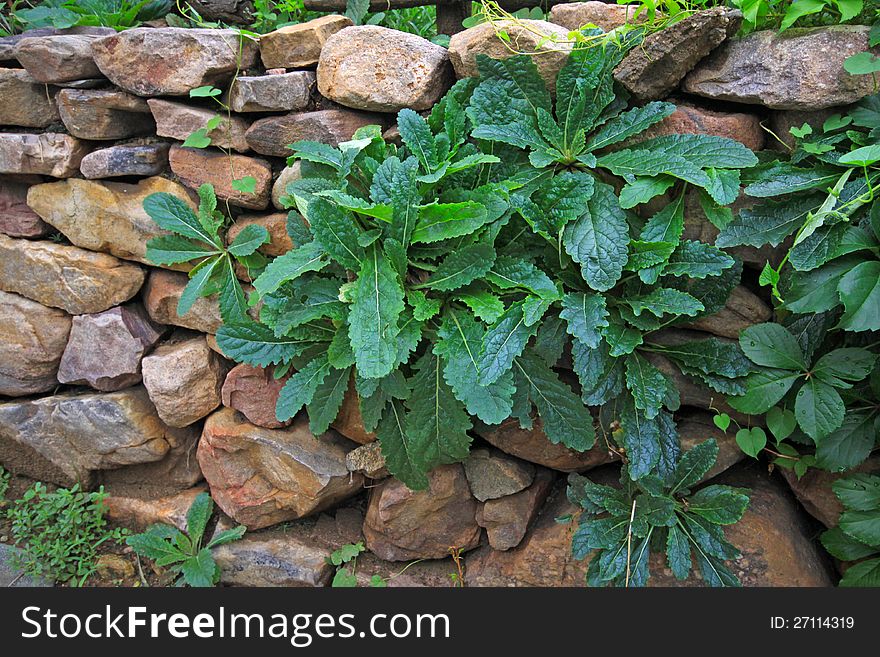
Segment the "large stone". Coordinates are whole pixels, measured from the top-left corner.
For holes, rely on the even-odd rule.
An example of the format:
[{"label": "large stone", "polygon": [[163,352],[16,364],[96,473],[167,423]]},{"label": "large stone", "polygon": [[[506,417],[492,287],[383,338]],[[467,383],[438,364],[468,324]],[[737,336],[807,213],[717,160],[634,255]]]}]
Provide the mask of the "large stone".
[{"label": "large stone", "polygon": [[482,438],[499,449],[518,458],[556,470],[567,472],[582,471],[616,460],[616,456],[602,446],[600,440],[594,448],[586,452],[578,452],[570,449],[561,444],[552,444],[543,431],[541,418],[534,419],[532,428],[523,429],[516,418],[510,418],[497,425],[478,424],[475,430]]},{"label": "large stone", "polygon": [[144,271],[139,266],[122,261],[112,256],[51,242],[16,239],[0,234],[0,289],[20,294],[48,306],[62,309],[72,314],[81,314],[101,312],[128,300],[138,292],[144,280]]},{"label": "large stone", "polygon": [[79,483],[86,487],[92,486],[94,471],[159,461],[170,451],[172,442],[182,442],[184,434],[168,427],[160,420],[145,390],[141,386],[118,392],[80,395],[64,394],[27,401],[0,404],[0,459],[9,470],[19,474],[64,485]]},{"label": "large stone", "polygon": [[53,28],[51,27],[31,29],[19,34],[16,34],[0,38],[0,61],[18,61],[15,52],[15,50],[19,42],[27,38],[72,34],[99,36],[108,36],[116,33],[115,29],[108,27],[86,26],[78,26],[70,28]]},{"label": "large stone", "polygon": [[80,170],[83,176],[88,179],[97,179],[134,176],[154,176],[164,171],[168,164],[169,143],[153,143],[140,145],[117,145],[95,151],[85,156],[81,161]]},{"label": "large stone", "polygon": [[366,431],[360,409],[360,402],[354,384],[353,377],[347,389],[338,413],[331,426],[343,435],[353,441],[360,444],[366,444],[376,440],[375,433]]},{"label": "large stone", "polygon": [[[449,56],[458,78],[475,77],[479,75],[477,67],[477,55],[482,54],[494,59],[505,59],[519,53],[526,53],[530,55],[547,87],[554,91],[558,73],[568,60],[573,44],[568,35],[569,30],[552,23],[538,20],[519,19],[483,23],[451,36],[449,47]],[[496,30],[504,30],[510,38],[509,42],[501,39]]]},{"label": "large stone", "polygon": [[147,103],[155,121],[157,135],[183,141],[196,131],[205,128],[209,121],[219,119],[219,125],[206,133],[213,146],[244,152],[250,150],[245,138],[245,133],[250,123],[241,117],[230,116],[207,109],[161,99],[148,99]]},{"label": "large stone", "polygon": [[646,37],[639,46],[631,50],[614,72],[615,79],[639,100],[650,100],[663,98],[678,86],[682,79],[705,57],[715,48],[738,30],[743,16],[738,10],[717,7],[694,13],[662,30]]},{"label": "large stone", "polygon": [[258,76],[243,76],[236,78],[230,90],[228,102],[232,110],[238,112],[258,112],[297,111],[306,109],[310,104],[316,84],[315,72],[309,71],[295,71],[283,74]]},{"label": "large stone", "polygon": [[75,179],[32,186],[28,194],[28,205],[48,223],[65,235],[74,245],[93,251],[105,252],[120,258],[151,264],[146,258],[146,244],[150,239],[169,233],[160,229],[142,207],[144,199],[152,193],[169,193],[195,209],[194,204],[183,186],[161,177],[151,177],[135,184],[111,182],[97,182]]},{"label": "large stone", "polygon": [[391,475],[387,469],[385,459],[381,451],[381,445],[377,440],[363,445],[347,453],[346,458],[346,465],[350,472],[359,473],[370,479],[382,479]]},{"label": "large stone", "polygon": [[52,227],[44,222],[27,204],[27,195],[32,182],[40,182],[41,178],[36,177],[32,180],[16,180],[9,177],[3,177],[0,181],[0,232],[13,237],[40,238],[52,232]]},{"label": "large stone", "polygon": [[[180,179],[182,183],[193,189],[198,189],[202,184],[209,183],[213,185],[218,199],[240,207],[260,210],[268,207],[272,181],[271,165],[266,160],[239,155],[230,155],[219,151],[188,148],[175,145],[170,148],[169,159],[170,168]],[[236,190],[233,186],[235,182],[249,177],[254,179],[254,192]]]},{"label": "large stone", "polygon": [[95,41],[91,47],[97,67],[115,84],[121,88],[141,96],[186,95],[193,89],[224,82],[238,70],[250,68],[255,62],[258,49],[253,41],[232,29],[146,28],[135,28]]},{"label": "large stone", "polygon": [[204,479],[195,454],[200,436],[200,427],[195,425],[186,428],[170,429],[166,435],[170,448],[168,452],[161,460],[127,466],[111,470],[102,470],[96,473],[95,485],[104,485],[108,490],[117,492],[130,491],[130,494],[151,497],[160,497],[174,494],[192,487]]},{"label": "large stone", "polygon": [[0,69],[0,124],[36,128],[44,128],[60,120],[58,109],[55,103],[56,90],[50,88],[46,85],[38,82],[25,71],[18,69]]},{"label": "large stone", "polygon": [[340,109],[330,109],[268,117],[255,121],[248,130],[246,136],[247,142],[254,151],[262,154],[280,157],[293,155],[289,145],[301,140],[316,141],[335,146],[341,142],[349,140],[357,129],[369,124],[381,124],[383,119],[375,115]]},{"label": "large stone", "polygon": [[276,530],[245,535],[244,539],[217,547],[212,551],[215,561],[221,568],[221,584],[235,586],[298,587],[309,586],[316,587],[329,585],[334,569],[327,559],[330,552],[325,548],[284,531]]},{"label": "large stone", "polygon": [[535,475],[535,468],[533,464],[516,459],[500,451],[485,449],[473,449],[463,464],[472,495],[481,502],[515,494],[531,485]]},{"label": "large stone", "polygon": [[522,540],[545,500],[556,477],[552,471],[542,468],[536,473],[533,483],[526,489],[511,495],[487,501],[479,506],[476,516],[477,523],[486,529],[489,543],[493,549],[502,551],[516,547]]},{"label": "large stone", "polygon": [[66,312],[44,306],[27,298],[5,292],[0,292],[0,390],[0,395],[18,396],[50,391],[57,385],[56,372],[66,344],[71,325],[71,318]]},{"label": "large stone", "polygon": [[214,499],[223,511],[252,530],[306,516],[332,506],[362,490],[363,477],[349,472],[345,466],[345,453],[354,445],[332,430],[316,438],[309,430],[307,417],[300,415],[289,428],[282,429],[265,429],[249,424],[233,409],[222,409],[207,418],[198,450],[198,458]]},{"label": "large stone", "polygon": [[569,30],[577,30],[588,24],[593,24],[608,32],[623,25],[643,22],[648,18],[644,10],[636,17],[636,12],[641,5],[633,4],[616,5],[598,1],[588,1],[557,4],[550,9],[549,22],[565,27]]},{"label": "large stone", "polygon": [[220,392],[227,370],[227,364],[207,346],[206,339],[202,336],[197,338],[174,340],[164,343],[143,359],[143,382],[160,417],[168,426],[179,427],[187,426],[206,416],[221,404]]},{"label": "large stone", "polygon": [[33,174],[44,175],[60,178],[67,178],[77,174],[80,162],[90,149],[87,144],[69,135],[56,133],[31,134],[11,133],[0,133],[0,174]]},{"label": "large stone", "polygon": [[689,93],[720,100],[762,105],[775,109],[813,110],[852,103],[876,91],[872,75],[851,75],[844,70],[843,63],[849,56],[868,50],[869,26],[839,25],[822,28],[798,28],[779,33],[770,30],[757,32],[742,38],[731,40],[692,71],[684,81],[683,89]]},{"label": "large stone", "polygon": [[287,186],[291,183],[301,178],[301,161],[297,160],[291,165],[285,167],[279,174],[273,185],[271,196],[274,207],[280,210],[287,209],[292,206],[283,202],[287,194]]},{"label": "large stone", "polygon": [[454,80],[447,50],[419,36],[377,26],[352,26],[343,29],[329,38],[322,49],[317,71],[318,89],[323,96],[348,107],[369,111],[394,112],[407,107],[416,110],[430,109],[444,94]]},{"label": "large stone", "polygon": [[32,37],[21,39],[15,48],[15,56],[32,77],[43,83],[63,82],[100,77],[101,73],[94,61],[91,48],[93,41],[98,37],[87,35],[57,35],[53,36]]},{"label": "large stone", "polygon": [[58,381],[62,383],[86,385],[101,391],[114,391],[134,385],[141,381],[141,359],[158,341],[164,332],[164,327],[153,324],[140,304],[130,304],[110,309],[102,313],[77,316],[73,318],[69,339],[58,368]]},{"label": "large stone", "polygon": [[260,37],[260,54],[264,65],[267,69],[280,68],[302,68],[315,66],[318,62],[323,47],[328,38],[340,30],[353,24],[348,17],[336,15],[328,15],[307,22],[282,27]]},{"label": "large stone", "polygon": [[712,413],[687,410],[677,416],[677,424],[681,448],[683,453],[710,439],[714,439],[719,449],[716,462],[704,476],[703,481],[711,479],[732,467],[744,459],[745,455],[736,442],[735,437],[736,429],[730,428],[725,432],[714,425]]},{"label": "large stone", "polygon": [[113,140],[150,134],[156,129],[146,102],[142,98],[117,90],[91,90],[63,89],[58,92],[57,100],[61,118],[69,132],[75,137],[92,140]]},{"label": "large stone", "polygon": [[674,134],[686,134],[709,135],[724,137],[738,141],[754,151],[763,150],[765,141],[765,132],[761,125],[761,118],[757,115],[738,112],[726,112],[716,111],[687,102],[675,102],[676,110],[669,116],[639,134],[638,138],[627,142],[628,145],[656,137]]},{"label": "large stone", "polygon": [[115,523],[133,530],[143,531],[155,524],[165,524],[177,527],[183,531],[187,529],[187,512],[197,496],[208,489],[202,485],[184,491],[157,498],[141,497],[128,494],[116,494],[112,489],[103,503],[106,518]]},{"label": "large stone", "polygon": [[755,324],[769,321],[772,316],[772,310],[763,300],[741,285],[734,288],[727,301],[726,306],[717,313],[706,317],[700,318],[681,326],[705,331],[718,336],[734,339],[738,339],[741,331]]},{"label": "large stone", "polygon": [[237,218],[227,231],[226,236],[227,243],[231,244],[239,233],[249,225],[257,225],[266,229],[270,237],[270,242],[261,246],[258,251],[268,256],[280,256],[295,247],[287,231],[287,213],[274,213],[267,215],[243,215]]},{"label": "large stone", "polygon": [[364,526],[364,534],[367,548],[382,559],[393,561],[404,561],[416,559],[438,559],[449,555],[451,547],[465,551],[478,547],[482,530],[475,521],[476,501],[471,495],[463,467],[459,464],[438,466],[428,474],[428,489],[414,492],[397,479],[387,479],[380,485],[372,489]]},{"label": "large stone", "polygon": [[183,316],[178,315],[177,310],[180,297],[189,280],[186,274],[154,269],[148,277],[143,294],[144,304],[149,315],[154,322],[187,328],[204,333],[215,334],[222,324],[217,297],[199,297]]},{"label": "large stone", "polygon": [[276,404],[281,390],[289,377],[286,376],[276,379],[271,368],[254,367],[243,363],[232,368],[227,375],[221,389],[221,398],[223,406],[239,411],[254,425],[266,428],[279,428],[289,425],[290,421],[282,422],[277,419]]}]

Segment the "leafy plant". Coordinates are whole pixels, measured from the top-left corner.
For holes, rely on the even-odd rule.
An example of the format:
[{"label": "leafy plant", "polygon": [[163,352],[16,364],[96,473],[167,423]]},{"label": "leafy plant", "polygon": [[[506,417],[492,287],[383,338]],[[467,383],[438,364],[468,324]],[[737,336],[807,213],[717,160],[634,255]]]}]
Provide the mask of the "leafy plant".
[{"label": "leafy plant", "polygon": [[102,488],[95,492],[83,492],[77,483],[70,489],[60,488],[50,493],[45,485],[38,482],[28,489],[20,499],[14,501],[6,513],[11,525],[12,540],[24,551],[15,557],[17,565],[28,575],[81,586],[94,571],[99,547],[109,541],[120,541],[125,535],[125,529],[108,529],[104,514],[103,500],[107,497]]},{"label": "leafy plant", "polygon": [[847,22],[861,15],[864,9],[864,0],[730,0],[729,4],[741,10],[744,17],[744,30],[748,32],[758,29],[777,29],[783,31],[795,25],[814,24],[834,24]]},{"label": "leafy plant", "polygon": [[880,477],[869,474],[855,474],[849,477],[835,481],[832,485],[832,489],[844,507],[838,526],[823,533],[821,537],[822,544],[830,554],[843,561],[859,561],[847,568],[839,586],[880,587]]},{"label": "leafy plant", "polygon": [[173,526],[162,524],[153,525],[146,532],[128,537],[126,542],[137,554],[154,560],[156,565],[161,567],[170,566],[170,571],[179,576],[177,586],[208,587],[216,585],[219,581],[221,572],[211,553],[212,548],[238,540],[244,535],[246,528],[241,525],[235,528],[218,532],[209,540],[203,544],[205,531],[213,510],[213,502],[208,492],[202,492],[195,498],[187,513],[187,529],[186,533]]},{"label": "leafy plant", "polygon": [[112,27],[118,30],[137,26],[144,22],[163,17],[174,7],[170,0],[46,0],[35,6],[23,9],[14,9],[11,13],[15,22],[20,25],[22,30],[29,30],[43,27],[66,28],[78,26],[101,26]]},{"label": "leafy plant", "polygon": [[[357,586],[356,567],[358,555],[366,550],[362,541],[354,544],[347,544],[334,551],[326,561],[337,568],[331,583],[331,587],[348,588]],[[378,574],[373,574],[370,581],[370,587],[387,587],[387,581]]]},{"label": "leafy plant", "polygon": [[11,477],[11,474],[5,470],[1,465],[0,468],[0,506],[4,503],[1,501],[4,499],[6,494],[8,490]]},{"label": "leafy plant", "polygon": [[744,490],[722,485],[709,485],[693,491],[715,462],[719,450],[714,440],[709,440],[684,453],[674,468],[664,476],[648,475],[633,481],[624,467],[619,488],[598,484],[576,473],[569,476],[568,497],[583,510],[572,543],[573,556],[578,559],[591,558],[586,579],[591,586],[645,586],[650,578],[649,557],[652,550],[665,550],[668,566],[678,580],[688,579],[695,562],[703,580],[708,586],[739,586],[738,578],[726,567],[725,562],[740,557],[739,551],[725,540],[722,527],[739,521],[749,504],[749,498]]}]

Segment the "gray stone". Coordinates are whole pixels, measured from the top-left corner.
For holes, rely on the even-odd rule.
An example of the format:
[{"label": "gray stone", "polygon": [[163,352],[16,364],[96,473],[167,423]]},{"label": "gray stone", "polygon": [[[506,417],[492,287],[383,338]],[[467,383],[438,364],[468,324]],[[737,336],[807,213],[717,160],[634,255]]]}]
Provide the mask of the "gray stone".
[{"label": "gray stone", "polygon": [[58,92],[57,99],[62,121],[71,134],[82,139],[97,140],[113,140],[149,134],[156,129],[145,100],[118,90],[90,90],[64,89]]},{"label": "gray stone", "polygon": [[641,6],[636,4],[627,4],[619,5],[596,1],[557,4],[551,8],[548,20],[569,30],[577,30],[588,24],[593,24],[608,32],[623,25],[644,22],[647,18],[647,12],[643,10],[638,16],[634,15]]},{"label": "gray stone", "polygon": [[86,179],[98,179],[131,176],[153,176],[163,172],[168,164],[169,143],[155,143],[140,145],[119,145],[94,151],[83,158],[80,165],[80,171]]},{"label": "gray stone", "polygon": [[514,494],[528,487],[533,481],[535,474],[535,468],[533,464],[519,460],[498,450],[480,449],[473,449],[463,464],[471,491],[475,498],[481,502]]},{"label": "gray stone", "polygon": [[543,504],[555,479],[553,472],[540,467],[535,476],[533,483],[527,488],[517,493],[496,499],[489,500],[479,506],[475,517],[478,524],[486,529],[489,543],[496,550],[507,550],[516,547],[524,538],[530,525]]},{"label": "gray stone", "polygon": [[285,531],[271,531],[247,535],[241,540],[217,547],[212,551],[215,561],[221,567],[221,583],[226,585],[243,586],[282,586],[295,587],[310,586],[315,587],[328,585],[334,569],[327,560],[329,553],[328,549]]},{"label": "gray stone", "polygon": [[0,124],[36,128],[44,128],[60,120],[58,109],[55,103],[56,90],[38,82],[25,71],[18,69],[0,69]]},{"label": "gray stone", "polygon": [[367,125],[383,123],[383,118],[376,115],[341,109],[328,109],[309,112],[295,113],[279,116],[268,117],[255,121],[246,133],[247,142],[254,151],[266,155],[285,157],[292,155],[289,145],[301,140],[316,141],[336,146],[341,142],[349,140],[357,129]]},{"label": "gray stone", "polygon": [[189,4],[205,21],[213,21],[246,26],[250,26],[254,22],[255,14],[254,4],[252,0],[190,0]]},{"label": "gray stone", "polygon": [[273,184],[271,195],[273,206],[280,210],[289,208],[290,206],[281,201],[287,194],[287,185],[296,180],[301,179],[301,162],[297,160],[291,165],[287,166],[281,171]]},{"label": "gray stone", "polygon": [[147,102],[156,122],[156,135],[183,141],[196,131],[205,128],[210,120],[219,119],[219,125],[205,134],[211,139],[211,145],[221,148],[231,148],[239,152],[245,152],[249,150],[245,137],[245,132],[249,126],[249,122],[241,117],[234,116],[230,117],[212,110],[160,99],[151,99]]},{"label": "gray stone", "polygon": [[99,77],[101,73],[94,61],[91,49],[92,42],[98,37],[87,35],[55,35],[20,39],[15,50],[15,57],[36,80],[46,83],[62,82]]},{"label": "gray stone", "polygon": [[31,134],[9,133],[0,133],[0,173],[13,174],[36,174],[62,178],[67,178],[77,174],[81,160],[91,149],[87,144],[69,135],[56,133]]},{"label": "gray stone", "polygon": [[236,78],[231,88],[228,101],[232,110],[238,112],[300,111],[309,107],[316,84],[315,72],[309,71],[295,71],[286,74],[257,76],[243,76]]}]

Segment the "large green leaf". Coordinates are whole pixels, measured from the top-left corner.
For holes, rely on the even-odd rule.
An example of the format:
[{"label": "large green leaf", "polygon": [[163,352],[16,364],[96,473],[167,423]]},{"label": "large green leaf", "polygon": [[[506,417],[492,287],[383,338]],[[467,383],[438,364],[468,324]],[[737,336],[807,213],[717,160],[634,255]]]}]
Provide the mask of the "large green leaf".
[{"label": "large green leaf", "polygon": [[222,253],[217,248],[199,241],[195,241],[175,235],[164,235],[148,240],[146,250],[146,258],[151,262],[158,265],[173,265]]},{"label": "large green leaf", "polygon": [[792,272],[790,279],[791,285],[785,296],[784,308],[794,313],[816,313],[828,311],[840,304],[840,297],[838,289],[841,278],[861,262],[861,258],[851,256],[837,259],[823,266],[808,272]]},{"label": "large green leaf", "polygon": [[712,337],[706,339],[690,341],[672,345],[664,345],[660,347],[662,353],[670,358],[691,368],[695,368],[706,374],[716,374],[724,377],[733,378],[745,376],[752,370],[751,364],[736,343]]},{"label": "large green leaf", "polygon": [[824,189],[833,185],[840,175],[840,170],[825,166],[817,166],[806,168],[802,168],[785,161],[777,161],[767,169],[761,172],[758,177],[745,187],[745,193],[753,197],[771,197],[805,191],[816,188]]},{"label": "large green leaf", "polygon": [[687,579],[692,567],[690,544],[686,534],[676,525],[669,528],[667,536],[666,552],[668,565],[673,574],[677,579],[682,580]]},{"label": "large green leaf", "polygon": [[845,406],[838,392],[832,387],[814,377],[809,377],[797,394],[795,404],[795,415],[802,430],[818,444],[833,431],[839,428],[843,423],[845,411]]},{"label": "large green leaf", "polygon": [[294,417],[303,407],[311,402],[318,388],[329,374],[331,369],[326,356],[315,358],[304,367],[290,377],[280,391],[276,404],[276,415],[279,421],[284,422]]},{"label": "large green leaf", "polygon": [[581,384],[583,402],[588,405],[598,406],[617,396],[622,391],[624,384],[624,359],[609,357],[607,344],[601,341],[597,348],[592,348],[578,340],[574,340],[572,346],[573,368]]},{"label": "large green leaf", "polygon": [[402,140],[409,150],[417,159],[423,170],[431,173],[438,165],[437,149],[434,136],[427,122],[412,109],[401,109],[397,117],[397,124]]},{"label": "large green leaf", "polygon": [[787,237],[804,223],[809,212],[815,209],[821,203],[821,199],[812,196],[805,198],[798,198],[777,202],[768,202],[750,209],[743,210],[721,231],[716,239],[716,246],[723,248],[744,245],[758,247],[768,244],[776,247]]},{"label": "large green leaf", "polygon": [[589,293],[571,293],[564,296],[562,300],[563,309],[559,316],[567,322],[567,330],[569,334],[589,347],[594,348],[598,347],[601,337],[599,329],[608,326],[605,298],[600,295]]},{"label": "large green leaf", "polygon": [[322,245],[315,241],[293,249],[274,259],[253,283],[256,290],[262,296],[273,292],[286,282],[295,280],[306,272],[319,271],[326,267],[329,261],[326,257],[326,253]]},{"label": "large green leaf", "polygon": [[782,326],[770,322],[749,327],[741,332],[740,339],[740,345],[744,353],[756,364],[767,367],[795,370],[806,370],[807,364],[803,353],[794,336]]},{"label": "large green leaf", "polygon": [[650,420],[657,416],[662,406],[667,393],[667,384],[666,379],[662,373],[646,359],[635,352],[626,357],[626,385],[632,394],[636,408],[643,412],[645,417]]},{"label": "large green leaf", "polygon": [[664,275],[687,277],[701,279],[712,276],[718,276],[725,270],[734,266],[735,260],[729,255],[716,247],[701,242],[688,240],[680,243],[670,256],[668,262],[663,269]]},{"label": "large green leaf", "polygon": [[740,520],[749,504],[749,497],[739,489],[721,485],[712,485],[701,489],[688,499],[688,511],[698,515],[715,524],[724,525],[730,525]]},{"label": "large green leaf", "polygon": [[523,302],[512,304],[504,313],[486,332],[482,338],[478,364],[478,382],[484,386],[492,384],[511,368],[514,359],[522,353],[528,341],[537,330],[539,325],[535,324],[530,326],[526,324],[523,309]]},{"label": "large green leaf", "polygon": [[357,241],[360,230],[356,225],[350,212],[344,211],[331,202],[317,196],[309,203],[308,212],[310,227],[316,242],[340,264],[347,269],[357,271],[364,256],[364,250]]},{"label": "large green leaf", "polygon": [[857,473],[843,479],[839,479],[832,484],[833,491],[847,510],[864,511],[880,510],[880,476],[861,473]]},{"label": "large green leaf", "polygon": [[549,239],[557,240],[564,226],[582,214],[584,206],[594,192],[594,178],[587,173],[563,171],[544,181],[531,195],[532,211],[521,210],[521,213],[532,226],[535,231]]},{"label": "large green leaf", "polygon": [[449,291],[462,287],[483,276],[491,269],[495,262],[496,254],[492,245],[485,243],[477,243],[452,252],[441,261],[437,268],[424,285],[440,291]]},{"label": "large green leaf", "polygon": [[840,320],[839,327],[847,331],[859,332],[880,330],[880,261],[873,260],[861,263],[842,276],[838,284],[838,288],[845,311]]},{"label": "large green leaf", "polygon": [[625,298],[626,302],[632,309],[637,317],[646,311],[660,318],[665,314],[695,316],[705,309],[699,300],[687,293],[676,289],[668,288],[656,288],[648,294]]},{"label": "large green leaf", "polygon": [[672,491],[691,488],[700,482],[715,463],[718,456],[719,450],[717,443],[714,439],[710,439],[696,445],[682,455],[671,477]]},{"label": "large green leaf", "polygon": [[490,219],[486,209],[483,205],[473,201],[466,201],[458,203],[440,203],[424,206],[419,209],[417,222],[411,236],[412,241],[416,243],[430,243],[470,234],[482,226]]},{"label": "large green leaf", "polygon": [[161,192],[148,195],[143,202],[144,209],[153,221],[161,228],[178,234],[182,236],[201,241],[219,248],[223,248],[216,233],[210,233],[201,223],[193,210],[181,199],[169,193]]},{"label": "large green leaf", "polygon": [[874,547],[880,548],[880,513],[876,509],[869,511],[846,511],[840,516],[839,526],[842,531],[847,535],[861,542]]},{"label": "large green leaf", "polygon": [[507,256],[499,256],[485,278],[503,290],[520,288],[529,291],[543,299],[552,300],[559,298],[559,293],[557,288],[550,277],[532,263],[523,259]]},{"label": "large green leaf", "polygon": [[429,468],[416,451],[407,432],[408,425],[405,410],[401,401],[392,399],[386,406],[376,431],[386,465],[393,476],[401,481],[412,490],[423,490],[428,488],[427,472]]},{"label": "large green leaf", "polygon": [[652,125],[671,115],[677,109],[674,104],[665,102],[653,101],[641,107],[637,107],[622,113],[606,123],[594,133],[587,143],[587,150],[596,151],[640,133]]},{"label": "large green leaf", "polygon": [[870,454],[876,441],[874,417],[868,413],[856,412],[849,412],[845,416],[841,426],[819,442],[816,451],[816,466],[828,470],[836,472],[851,469],[864,462]]},{"label": "large green leaf", "polygon": [[270,242],[271,239],[267,229],[259,224],[247,224],[236,236],[228,248],[229,253],[237,257],[245,257],[251,255],[261,246]]},{"label": "large green leaf", "polygon": [[748,414],[757,414],[764,413],[780,401],[791,388],[795,381],[803,375],[799,372],[795,372],[785,369],[765,369],[751,374],[746,378],[747,392],[742,396],[728,399],[728,403],[735,409]]},{"label": "large green leaf", "polygon": [[237,361],[259,367],[263,367],[288,361],[301,353],[307,346],[314,344],[314,340],[295,337],[277,337],[271,329],[261,324],[251,322],[246,324],[221,326],[216,336],[218,345],[226,356]]},{"label": "large green leaf", "polygon": [[314,436],[319,436],[326,432],[337,415],[343,401],[344,396],[348,388],[351,374],[351,367],[343,369],[333,369],[329,374],[316,388],[311,400],[307,404],[310,431]]}]

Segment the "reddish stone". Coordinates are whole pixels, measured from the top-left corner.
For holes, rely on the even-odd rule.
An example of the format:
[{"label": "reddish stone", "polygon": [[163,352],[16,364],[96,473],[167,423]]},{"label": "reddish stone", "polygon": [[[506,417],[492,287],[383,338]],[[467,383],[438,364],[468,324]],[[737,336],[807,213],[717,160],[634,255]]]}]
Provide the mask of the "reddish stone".
[{"label": "reddish stone", "polygon": [[276,418],[276,405],[279,394],[289,376],[275,379],[271,368],[254,367],[246,364],[239,364],[232,368],[227,375],[221,391],[222,404],[241,413],[254,425],[272,429],[288,426],[292,421],[282,422]]}]

